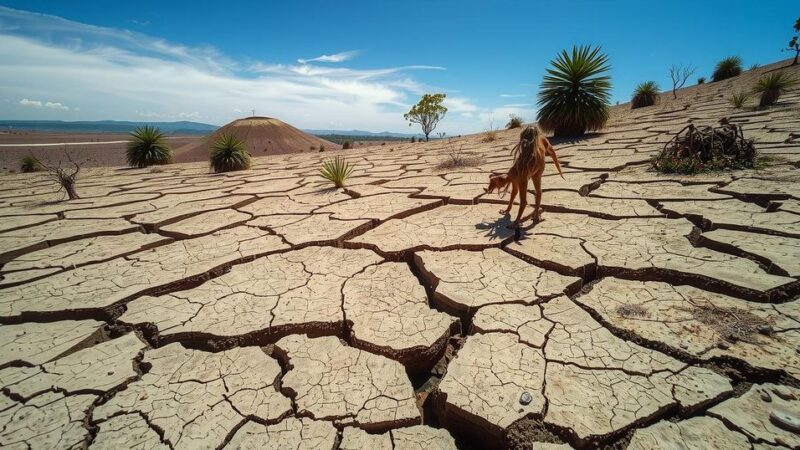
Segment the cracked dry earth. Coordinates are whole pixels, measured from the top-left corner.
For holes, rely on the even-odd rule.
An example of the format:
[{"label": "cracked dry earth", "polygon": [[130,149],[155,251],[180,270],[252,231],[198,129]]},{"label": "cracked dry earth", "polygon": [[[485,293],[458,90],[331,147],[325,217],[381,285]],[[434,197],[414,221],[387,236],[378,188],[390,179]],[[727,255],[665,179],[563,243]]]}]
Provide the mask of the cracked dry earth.
[{"label": "cracked dry earth", "polygon": [[[469,449],[482,448],[777,449],[800,448],[800,91],[791,91],[773,108],[733,110],[725,99],[741,79],[681,90],[678,99],[633,111],[618,106],[605,132],[577,140],[554,142],[566,175],[562,180],[547,163],[542,221],[514,232],[498,211],[505,199],[483,193],[489,172],[507,170],[517,131],[503,131],[493,143],[474,135],[459,139],[480,164],[441,172],[435,167],[448,157],[444,143],[397,144],[345,153],[356,168],[345,189],[332,189],[317,176],[320,154],[257,158],[251,171],[213,174],[202,164],[172,165],[158,169],[88,169],[77,185],[82,199],[64,202],[44,174],[3,175],[0,198],[0,448],[70,448]],[[724,115],[742,126],[770,160],[765,169],[684,176],[648,172],[649,158],[689,121],[710,125]]]}]

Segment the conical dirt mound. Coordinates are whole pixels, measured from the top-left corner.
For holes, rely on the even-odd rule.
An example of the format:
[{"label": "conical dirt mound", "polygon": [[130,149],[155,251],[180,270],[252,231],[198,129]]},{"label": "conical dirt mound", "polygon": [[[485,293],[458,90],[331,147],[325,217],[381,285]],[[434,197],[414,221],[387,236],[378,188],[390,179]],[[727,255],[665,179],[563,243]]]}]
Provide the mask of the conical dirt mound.
[{"label": "conical dirt mound", "polygon": [[248,117],[231,122],[199,142],[186,145],[175,150],[174,158],[175,162],[191,162],[208,160],[210,149],[219,136],[225,133],[230,133],[241,139],[254,157],[267,155],[309,152],[318,152],[322,144],[326,150],[341,149],[339,145],[306,133],[280,120],[267,117]]}]

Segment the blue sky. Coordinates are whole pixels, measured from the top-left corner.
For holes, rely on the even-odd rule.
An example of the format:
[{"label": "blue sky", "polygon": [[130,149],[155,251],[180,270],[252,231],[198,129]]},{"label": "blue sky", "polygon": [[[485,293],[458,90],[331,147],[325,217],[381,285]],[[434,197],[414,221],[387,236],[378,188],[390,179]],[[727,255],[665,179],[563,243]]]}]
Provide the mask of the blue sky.
[{"label": "blue sky", "polygon": [[669,83],[667,71],[671,63],[693,64],[698,70],[691,80],[709,75],[715,62],[726,55],[741,55],[746,67],[787,58],[790,54],[779,52],[793,34],[792,26],[800,13],[796,1],[572,1],[568,2],[402,1],[270,1],[188,2],[142,0],[133,2],[85,1],[0,1],[0,119],[121,120],[193,120],[221,125],[254,109],[257,114],[275,116],[300,127],[409,132],[401,115],[425,92],[446,92],[450,111],[439,128],[451,135],[503,126],[512,112],[530,121],[535,117],[536,92],[548,63],[561,49],[584,43],[602,45],[612,64],[613,101],[626,102],[637,82],[653,79],[666,89]]}]

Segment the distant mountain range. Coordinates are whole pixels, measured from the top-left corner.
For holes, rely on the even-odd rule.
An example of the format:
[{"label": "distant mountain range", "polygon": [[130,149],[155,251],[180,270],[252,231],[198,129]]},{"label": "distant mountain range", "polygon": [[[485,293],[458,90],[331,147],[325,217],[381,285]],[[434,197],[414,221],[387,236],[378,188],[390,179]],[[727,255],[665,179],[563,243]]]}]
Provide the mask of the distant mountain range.
[{"label": "distant mountain range", "polygon": [[[150,125],[158,127],[166,134],[193,134],[204,135],[216,131],[219,127],[215,125],[188,121],[165,122],[127,121],[104,120],[98,121],[68,121],[46,120],[0,120],[0,131],[11,129],[32,131],[51,132],[106,132],[127,133],[142,125]],[[359,130],[341,130],[303,129],[306,133],[318,136],[338,136],[374,138],[399,138],[424,137],[423,135],[414,133],[374,132]]]},{"label": "distant mountain range", "polygon": [[10,129],[34,131],[59,132],[108,132],[125,133],[130,132],[142,125],[150,125],[158,127],[166,134],[193,134],[204,135],[214,131],[220,127],[209,124],[188,121],[166,122],[143,122],[103,120],[99,121],[59,121],[37,120],[0,120],[0,131]]},{"label": "distant mountain range", "polygon": [[377,137],[397,137],[401,138],[424,137],[424,135],[411,133],[412,134],[404,133],[398,133],[386,131],[382,132],[371,132],[360,130],[327,130],[306,129],[302,130],[307,133],[319,136],[331,136],[335,135],[350,136]]}]

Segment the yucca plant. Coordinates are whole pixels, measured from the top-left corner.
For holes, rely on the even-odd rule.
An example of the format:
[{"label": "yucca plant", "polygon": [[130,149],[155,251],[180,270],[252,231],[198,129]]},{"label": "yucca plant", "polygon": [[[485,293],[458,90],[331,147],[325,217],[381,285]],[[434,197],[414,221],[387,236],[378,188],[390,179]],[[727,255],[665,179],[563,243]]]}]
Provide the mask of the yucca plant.
[{"label": "yucca plant", "polygon": [[126,156],[128,164],[133,167],[143,168],[152,165],[159,165],[168,164],[171,160],[172,156],[171,151],[163,133],[156,127],[146,125],[135,129],[131,134],[131,139],[128,143],[127,147]]},{"label": "yucca plant", "polygon": [[607,55],[600,53],[600,47],[592,48],[588,46],[574,46],[571,53],[564,50],[553,60],[541,84],[538,99],[539,110],[537,115],[538,125],[545,131],[553,131],[556,136],[567,136],[582,135],[587,131],[600,130],[609,119],[609,102],[611,86],[610,77],[604,74],[610,69]]},{"label": "yucca plant", "polygon": [[354,169],[342,156],[337,156],[332,160],[327,160],[323,162],[323,166],[320,170],[320,175],[324,178],[334,183],[337,188],[343,188],[345,181]]},{"label": "yucca plant", "polygon": [[37,159],[30,155],[29,155],[22,158],[20,165],[20,171],[24,173],[28,173],[35,172],[43,170],[42,166]]},{"label": "yucca plant", "polygon": [[712,75],[712,81],[716,82],[740,75],[742,71],[742,59],[738,56],[733,56],[725,58],[718,62]]},{"label": "yucca plant", "polygon": [[654,105],[659,97],[659,87],[655,81],[647,81],[636,86],[631,102],[631,109],[632,109]]},{"label": "yucca plant", "polygon": [[524,123],[522,118],[513,114],[512,114],[508,117],[510,117],[509,121],[506,125],[506,129],[510,129],[521,128]]},{"label": "yucca plant", "polygon": [[226,133],[219,136],[212,147],[210,155],[210,165],[216,173],[249,169],[251,164],[251,155],[246,149],[244,143],[233,134]]},{"label": "yucca plant", "polygon": [[745,103],[749,101],[751,97],[749,93],[743,92],[739,92],[733,94],[730,99],[730,102],[733,107],[738,109],[743,107]]},{"label": "yucca plant", "polygon": [[786,93],[788,89],[796,84],[797,80],[790,76],[788,72],[781,70],[761,77],[754,88],[752,93],[760,95],[759,107],[762,107],[774,104],[782,94]]}]

